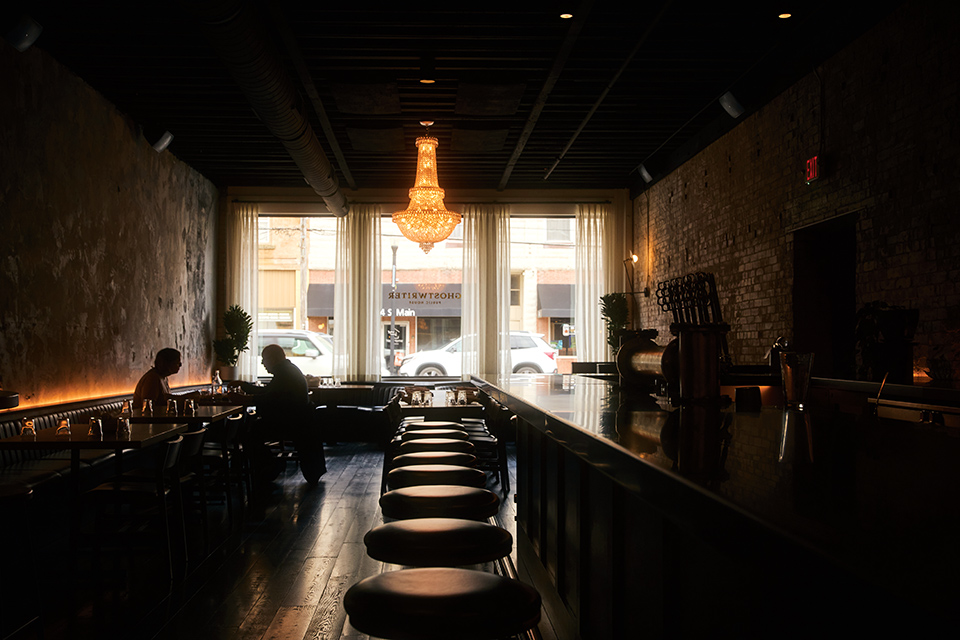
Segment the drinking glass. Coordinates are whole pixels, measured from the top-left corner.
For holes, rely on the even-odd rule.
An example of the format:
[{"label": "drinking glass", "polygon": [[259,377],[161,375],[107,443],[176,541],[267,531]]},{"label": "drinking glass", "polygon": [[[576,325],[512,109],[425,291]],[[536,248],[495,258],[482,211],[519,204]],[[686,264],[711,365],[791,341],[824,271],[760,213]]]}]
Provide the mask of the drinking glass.
[{"label": "drinking glass", "polygon": [[177,416],[178,414],[177,405],[176,400],[172,399],[168,399],[166,407],[166,411],[167,415],[172,416]]},{"label": "drinking glass", "polygon": [[467,405],[467,398],[466,391],[461,389],[457,391],[457,404],[462,405]]},{"label": "drinking glass", "polygon": [[809,384],[814,357],[814,353],[781,352],[780,357],[782,381],[785,404],[787,409],[803,410]]},{"label": "drinking glass", "polygon": [[457,400],[456,399],[456,392],[452,390],[447,390],[445,396],[446,394],[446,403],[448,406],[452,406],[456,404]]},{"label": "drinking glass", "polygon": [[152,400],[148,399],[144,399],[142,405],[141,415],[146,416],[153,416],[153,407]]},{"label": "drinking glass", "polygon": [[71,435],[71,429],[70,422],[69,418],[64,418],[59,421],[59,424],[57,428],[56,435]]},{"label": "drinking glass", "polygon": [[25,435],[29,435],[36,436],[36,430],[34,421],[29,419],[22,419],[20,434],[21,436]]},{"label": "drinking glass", "polygon": [[188,399],[184,401],[185,405],[184,410],[185,415],[190,416],[196,416],[196,405],[194,399]]},{"label": "drinking glass", "polygon": [[102,429],[102,424],[100,420],[95,417],[90,417],[89,424],[88,437],[102,437],[103,432]]},{"label": "drinking glass", "polygon": [[118,420],[118,425],[117,434],[118,438],[127,437],[130,435],[130,421],[128,417],[123,417]]}]

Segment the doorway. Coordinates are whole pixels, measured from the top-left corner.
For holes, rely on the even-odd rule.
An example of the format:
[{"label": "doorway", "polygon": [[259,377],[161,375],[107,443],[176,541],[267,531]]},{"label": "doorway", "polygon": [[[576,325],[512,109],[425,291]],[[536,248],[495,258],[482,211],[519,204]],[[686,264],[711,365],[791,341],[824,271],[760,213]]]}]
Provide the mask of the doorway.
[{"label": "doorway", "polygon": [[799,352],[811,352],[815,354],[812,376],[853,379],[855,375],[856,260],[856,214],[850,214],[799,230],[794,233],[794,263],[793,304],[794,348]]}]

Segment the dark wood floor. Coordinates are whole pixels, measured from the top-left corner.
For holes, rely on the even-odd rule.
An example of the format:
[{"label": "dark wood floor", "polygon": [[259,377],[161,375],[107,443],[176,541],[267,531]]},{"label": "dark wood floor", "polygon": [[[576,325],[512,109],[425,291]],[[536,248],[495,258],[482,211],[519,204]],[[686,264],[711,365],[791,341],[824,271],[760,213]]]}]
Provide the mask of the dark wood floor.
[{"label": "dark wood floor", "polygon": [[[60,638],[233,639],[239,640],[284,639],[365,638],[349,625],[342,607],[343,593],[358,579],[384,571],[384,565],[367,557],[362,542],[363,534],[382,520],[378,505],[382,452],[371,445],[352,443],[327,447],[328,471],[314,489],[305,484],[293,462],[274,484],[258,492],[227,535],[224,507],[217,509],[222,527],[216,548],[171,590],[161,554],[118,559],[97,571],[84,561],[77,563],[76,575],[57,578],[51,570],[39,579],[39,593],[53,598],[44,609],[44,638]],[[502,501],[500,520],[507,529],[515,529],[513,495]],[[192,523],[192,547],[200,546],[198,523]],[[32,630],[17,637],[38,637]]]}]

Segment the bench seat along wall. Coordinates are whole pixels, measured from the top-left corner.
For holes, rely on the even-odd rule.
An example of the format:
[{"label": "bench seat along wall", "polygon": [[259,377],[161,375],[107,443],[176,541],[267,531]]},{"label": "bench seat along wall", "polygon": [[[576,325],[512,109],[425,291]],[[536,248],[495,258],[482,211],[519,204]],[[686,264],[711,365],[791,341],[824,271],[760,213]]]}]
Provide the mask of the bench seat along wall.
[{"label": "bench seat along wall", "polygon": [[19,391],[22,407],[131,393],[140,375],[151,366],[155,352],[166,345],[182,350],[184,369],[170,381],[174,386],[207,381],[213,364],[210,346],[215,324],[215,244],[217,191],[211,183],[175,157],[176,143],[158,155],[137,124],[36,46],[21,54],[6,45],[0,48],[0,85],[5,88],[0,107],[0,292],[0,374],[4,388]]}]

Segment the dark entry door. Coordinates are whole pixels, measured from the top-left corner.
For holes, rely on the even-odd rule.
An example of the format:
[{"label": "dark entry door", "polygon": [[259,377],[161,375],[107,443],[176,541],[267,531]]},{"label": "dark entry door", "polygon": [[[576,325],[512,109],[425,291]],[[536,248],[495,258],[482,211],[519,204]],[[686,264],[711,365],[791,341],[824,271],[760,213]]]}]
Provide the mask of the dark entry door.
[{"label": "dark entry door", "polygon": [[793,291],[794,345],[797,352],[814,352],[813,376],[854,379],[855,372],[856,258],[856,215],[852,214],[799,230],[794,235],[794,282]]}]

